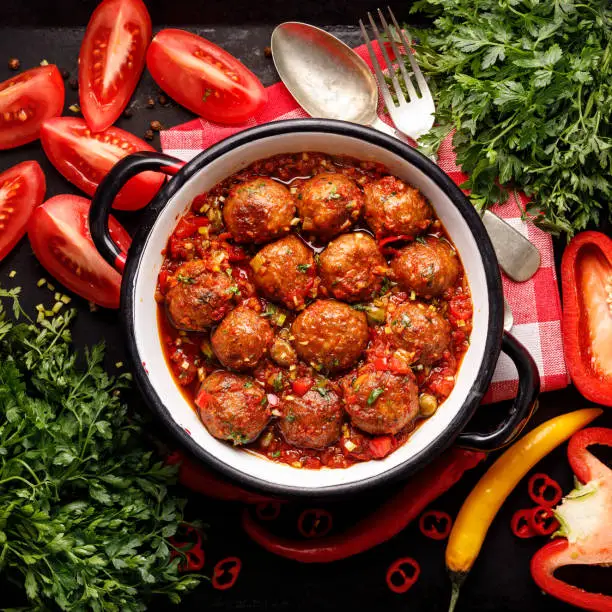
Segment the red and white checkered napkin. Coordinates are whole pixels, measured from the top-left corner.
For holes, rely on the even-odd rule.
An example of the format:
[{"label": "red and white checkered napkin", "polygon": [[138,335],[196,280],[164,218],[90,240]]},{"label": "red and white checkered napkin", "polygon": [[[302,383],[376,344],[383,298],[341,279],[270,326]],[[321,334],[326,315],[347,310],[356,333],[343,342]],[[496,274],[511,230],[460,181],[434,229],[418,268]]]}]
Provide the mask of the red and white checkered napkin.
[{"label": "red and white checkered napkin", "polygon": [[[525,283],[515,283],[503,275],[504,293],[514,315],[514,326],[511,333],[530,351],[540,370],[542,392],[567,387],[569,379],[564,360],[561,335],[561,308],[554,263],[551,237],[531,224],[521,221],[520,209],[527,201],[521,193],[519,204],[513,198],[503,205],[495,205],[493,211],[530,239],[541,252],[541,265],[535,276]],[[225,138],[248,128],[275,120],[309,117],[299,106],[283,84],[278,83],[267,88],[268,102],[259,114],[240,126],[222,126],[199,118],[161,133],[161,145],[164,152],[186,161],[190,160],[201,151]],[[501,401],[516,396],[518,376],[514,366],[508,357],[501,355],[489,390],[484,399],[485,403]],[[467,178],[456,165],[451,142],[449,138],[442,143],[437,164],[459,185]],[[354,50],[371,66],[371,62],[364,45]],[[382,119],[389,122],[388,118],[381,115]]]}]

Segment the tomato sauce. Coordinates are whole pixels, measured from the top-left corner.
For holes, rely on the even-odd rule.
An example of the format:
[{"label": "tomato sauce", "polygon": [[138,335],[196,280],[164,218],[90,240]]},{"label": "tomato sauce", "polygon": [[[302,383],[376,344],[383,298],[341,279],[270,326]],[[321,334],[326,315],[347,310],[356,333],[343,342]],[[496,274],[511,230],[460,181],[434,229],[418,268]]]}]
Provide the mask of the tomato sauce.
[{"label": "tomato sauce", "polygon": [[[414,292],[404,291],[387,277],[379,294],[368,306],[352,304],[353,308],[364,310],[368,317],[369,341],[361,360],[348,372],[334,373],[313,370],[313,365],[301,361],[284,368],[267,355],[248,373],[264,390],[273,418],[257,438],[243,447],[247,450],[300,469],[344,468],[361,461],[383,458],[403,444],[424,418],[418,417],[397,434],[371,435],[357,429],[345,413],[339,440],[323,449],[298,448],[285,440],[278,426],[279,406],[285,393],[301,396],[311,388],[314,380],[323,378],[335,389],[340,389],[340,381],[366,363],[374,364],[375,370],[387,370],[399,374],[414,373],[419,394],[431,394],[440,405],[453,390],[457,372],[468,346],[472,327],[472,300],[462,267],[457,281],[441,295],[427,300],[415,296]],[[231,280],[236,306],[255,301],[277,336],[291,342],[291,326],[299,312],[293,312],[258,295],[249,261],[264,245],[236,244],[223,224],[222,207],[232,187],[255,177],[266,176],[285,184],[294,195],[305,180],[321,172],[336,172],[346,175],[362,187],[389,174],[386,168],[375,162],[363,162],[347,157],[334,157],[318,153],[280,155],[258,161],[231,176],[194,199],[189,210],[179,221],[164,250],[165,259],[159,277],[157,294],[159,330],[167,362],[177,384],[197,412],[195,402],[201,382],[210,374],[223,368],[216,358],[210,342],[210,332],[178,331],[169,320],[165,298],[178,267],[186,262],[201,259],[209,261],[214,268],[225,272]],[[451,327],[450,343],[439,360],[431,365],[413,363],[393,345],[383,323],[386,310],[390,304],[400,304],[419,300],[440,313]],[[379,241],[379,248],[388,261],[407,240],[399,236],[397,241]],[[439,220],[435,219],[424,235],[450,241]],[[327,246],[301,234],[297,225],[292,231],[317,253]],[[365,231],[372,234],[366,223],[358,223],[348,231]]]}]

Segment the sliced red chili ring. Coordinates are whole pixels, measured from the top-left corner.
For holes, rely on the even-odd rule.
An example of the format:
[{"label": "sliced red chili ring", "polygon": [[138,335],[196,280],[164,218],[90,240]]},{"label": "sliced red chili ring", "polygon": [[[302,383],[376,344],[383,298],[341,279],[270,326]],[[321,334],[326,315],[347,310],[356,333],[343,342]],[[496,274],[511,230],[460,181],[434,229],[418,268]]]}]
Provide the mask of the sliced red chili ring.
[{"label": "sliced red chili ring", "polygon": [[170,537],[169,541],[175,549],[171,551],[171,559],[180,556],[183,558],[179,563],[178,568],[180,572],[198,571],[203,568],[205,561],[205,554],[202,548],[202,543],[200,534],[198,530],[191,526],[185,526],[177,537],[186,537],[190,540],[185,542],[179,541],[174,537]]},{"label": "sliced red chili ring", "polygon": [[545,473],[536,473],[529,479],[528,486],[528,491],[529,495],[534,502],[540,506],[552,508],[562,499],[562,490],[559,484]]},{"label": "sliced red chili ring", "polygon": [[298,529],[301,535],[307,538],[315,538],[322,537],[328,534],[332,528],[333,520],[331,513],[323,509],[307,509],[302,512],[298,519]]},{"label": "sliced red chili ring", "polygon": [[443,540],[447,538],[450,533],[452,525],[452,519],[449,514],[443,511],[429,510],[421,515],[419,522],[419,528],[422,534],[429,538],[436,540]]},{"label": "sliced red chili ring", "polygon": [[389,247],[388,245],[395,242],[402,241],[411,241],[414,237],[407,235],[398,235],[394,236],[390,236],[379,240],[378,245],[380,252],[385,255],[392,255],[397,253],[397,248]]},{"label": "sliced red chili ring", "polygon": [[559,527],[559,523],[551,509],[543,506],[538,506],[532,509],[530,517],[530,525],[532,530],[538,535],[550,535],[556,531]]},{"label": "sliced red chili ring", "polygon": [[[404,557],[398,559],[391,564],[388,569],[386,575],[386,582],[389,589],[395,593],[402,594],[408,591],[418,580],[420,573],[420,566],[417,561],[409,557]],[[410,568],[407,572],[404,568]]]},{"label": "sliced red chili ring", "polygon": [[216,563],[213,569],[213,574],[211,582],[214,589],[221,590],[227,590],[234,586],[241,571],[242,563],[238,557],[227,557]]},{"label": "sliced red chili ring", "polygon": [[534,537],[536,533],[533,528],[531,521],[532,509],[521,509],[515,512],[511,520],[511,531],[518,537],[524,539]]},{"label": "sliced red chili ring", "polygon": [[255,513],[258,518],[263,521],[271,521],[276,519],[280,514],[281,508],[281,504],[278,502],[267,502],[263,503],[258,503],[255,507]]}]

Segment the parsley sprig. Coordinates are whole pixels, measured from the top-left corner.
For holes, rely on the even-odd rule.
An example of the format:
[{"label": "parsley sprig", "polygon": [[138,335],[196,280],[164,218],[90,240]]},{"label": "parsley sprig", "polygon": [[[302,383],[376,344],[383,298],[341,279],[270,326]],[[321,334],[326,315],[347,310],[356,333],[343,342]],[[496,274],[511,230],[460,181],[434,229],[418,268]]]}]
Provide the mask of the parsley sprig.
[{"label": "parsley sprig", "polygon": [[410,9],[435,15],[434,27],[418,33],[417,55],[419,63],[429,78],[436,102],[436,127],[420,141],[430,151],[436,151],[441,141],[454,129],[453,141],[459,164],[470,177],[463,186],[471,191],[471,201],[481,210],[500,200],[504,202],[516,187],[532,197],[527,213],[540,227],[556,234],[564,232],[569,236],[612,215],[612,135],[610,129],[612,110],[612,12],[608,0],[552,0],[545,2],[521,0],[420,0]]},{"label": "parsley sprig", "polygon": [[137,611],[145,609],[146,598],[155,593],[164,593],[177,603],[181,593],[197,585],[201,577],[177,573],[180,556],[170,560],[172,546],[168,541],[182,521],[184,501],[171,496],[166,486],[175,482],[175,469],[164,464],[154,453],[150,442],[143,436],[138,415],[127,411],[119,396],[130,380],[128,375],[110,377],[102,366],[104,350],[102,345],[93,346],[80,360],[71,345],[70,329],[75,310],[35,323],[20,308],[19,289],[0,290],[0,297],[12,299],[13,317],[27,322],[13,323],[0,303],[0,577],[22,584],[29,601],[40,609],[52,607],[72,611]]}]

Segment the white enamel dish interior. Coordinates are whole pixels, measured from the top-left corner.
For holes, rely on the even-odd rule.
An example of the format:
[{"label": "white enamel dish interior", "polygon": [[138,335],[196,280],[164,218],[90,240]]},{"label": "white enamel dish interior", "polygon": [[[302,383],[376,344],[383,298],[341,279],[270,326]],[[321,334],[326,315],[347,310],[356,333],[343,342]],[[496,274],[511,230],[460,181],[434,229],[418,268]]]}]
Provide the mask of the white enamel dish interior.
[{"label": "white enamel dish interior", "polygon": [[[350,136],[325,133],[307,132],[277,135],[247,143],[220,157],[190,178],[168,203],[158,217],[145,245],[133,288],[134,294],[133,322],[136,345],[154,389],[176,423],[190,434],[195,442],[220,461],[254,478],[285,487],[296,487],[317,489],[353,483],[382,475],[424,450],[447,428],[460,409],[471,388],[484,356],[489,314],[487,283],[480,253],[473,235],[464,219],[447,196],[426,174],[392,152]],[[383,460],[363,462],[345,469],[300,470],[233,447],[212,437],[202,424],[192,406],[183,396],[172,377],[165,360],[157,326],[157,309],[154,296],[158,274],[163,260],[162,251],[179,218],[189,207],[193,198],[254,161],[277,154],[318,150],[330,154],[345,154],[359,159],[376,161],[385,164],[391,173],[418,188],[430,201],[461,256],[471,290],[474,308],[473,330],[470,343],[451,394],[434,415],[422,423],[404,445]]]}]

